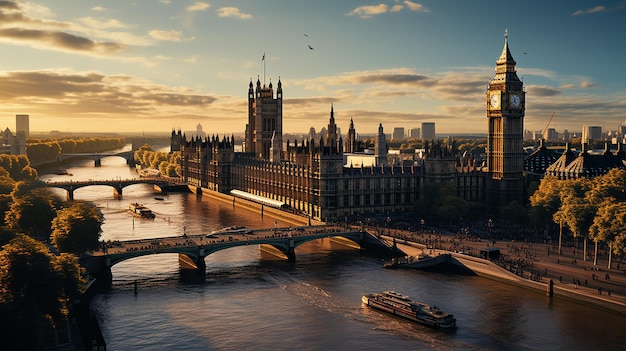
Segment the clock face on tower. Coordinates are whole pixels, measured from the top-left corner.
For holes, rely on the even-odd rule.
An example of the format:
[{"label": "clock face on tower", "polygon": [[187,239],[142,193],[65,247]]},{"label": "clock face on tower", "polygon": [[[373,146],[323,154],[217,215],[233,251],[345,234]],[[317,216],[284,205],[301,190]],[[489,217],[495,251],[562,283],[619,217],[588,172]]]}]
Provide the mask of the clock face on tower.
[{"label": "clock face on tower", "polygon": [[490,97],[490,107],[493,108],[498,108],[500,105],[500,95],[497,91],[496,93],[492,93],[492,94]]},{"label": "clock face on tower", "polygon": [[511,94],[513,95],[510,95],[510,103],[511,107],[516,108],[518,108],[519,107],[521,103],[521,99],[519,95],[515,94]]}]

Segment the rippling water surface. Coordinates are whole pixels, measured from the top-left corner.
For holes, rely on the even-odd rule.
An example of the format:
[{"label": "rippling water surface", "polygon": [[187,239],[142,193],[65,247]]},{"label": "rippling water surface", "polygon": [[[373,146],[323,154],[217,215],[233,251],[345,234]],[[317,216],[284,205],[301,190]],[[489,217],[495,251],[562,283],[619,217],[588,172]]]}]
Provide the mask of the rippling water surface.
[{"label": "rippling water surface", "polygon": [[[378,260],[355,250],[339,246],[326,239],[297,247],[295,265],[263,256],[257,246],[240,247],[217,252],[206,258],[207,274],[201,279],[179,270],[177,254],[160,254],[128,260],[113,266],[113,290],[93,297],[92,308],[98,317],[109,350],[481,350],[607,350],[626,349],[624,330],[625,316],[569,301],[550,300],[542,294],[517,288],[479,277],[460,276],[405,270],[383,270]],[[105,216],[102,240],[120,240],[181,235],[184,227],[188,233],[203,233],[233,225],[263,228],[274,227],[274,219],[190,194],[170,194],[162,201],[155,200],[152,188],[146,185],[125,187],[122,200],[115,200],[109,187],[88,187],[76,191],[74,198],[96,202]],[[364,307],[360,301],[361,295],[382,290],[395,290],[453,313],[457,319],[458,329],[452,332],[438,331]],[[106,158],[97,169],[91,161],[80,162],[67,169],[74,179],[107,179],[135,177],[134,171],[117,158]],[[158,215],[154,221],[137,220],[126,211],[129,202],[142,202]],[[46,175],[42,179],[66,179],[70,176]],[[134,294],[134,280],[138,281],[138,294]]]}]

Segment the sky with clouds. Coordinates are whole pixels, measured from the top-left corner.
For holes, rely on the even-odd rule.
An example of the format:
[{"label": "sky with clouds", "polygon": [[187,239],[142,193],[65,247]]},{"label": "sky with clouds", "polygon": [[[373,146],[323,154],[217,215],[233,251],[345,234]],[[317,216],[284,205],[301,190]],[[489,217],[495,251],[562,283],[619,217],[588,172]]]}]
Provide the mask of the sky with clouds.
[{"label": "sky with clouds", "polygon": [[311,126],[318,130],[327,125],[332,103],[339,128],[346,132],[351,117],[359,134],[374,134],[380,122],[388,134],[396,127],[415,128],[422,122],[436,122],[437,133],[486,133],[486,90],[504,43],[504,32],[508,27],[509,45],[527,92],[525,129],[543,130],[552,113],[556,113],[550,127],[579,131],[585,123],[613,130],[626,119],[626,71],[625,66],[626,1],[606,1],[398,0],[262,0],[134,0],[56,0],[52,1],[0,1],[0,127],[15,130],[15,114],[30,114],[30,131],[95,132],[169,132],[173,129],[194,130],[199,123],[208,134],[243,133],[247,119],[247,91],[250,80],[275,84],[280,79],[283,85],[284,132],[307,132]]}]

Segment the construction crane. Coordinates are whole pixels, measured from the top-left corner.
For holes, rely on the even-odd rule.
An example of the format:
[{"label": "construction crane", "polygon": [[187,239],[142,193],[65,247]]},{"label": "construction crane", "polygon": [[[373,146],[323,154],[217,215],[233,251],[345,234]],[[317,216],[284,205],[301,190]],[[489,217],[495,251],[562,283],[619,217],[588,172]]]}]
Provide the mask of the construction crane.
[{"label": "construction crane", "polygon": [[542,134],[542,138],[545,140],[547,140],[547,134],[548,128],[555,114],[555,112],[553,112]]}]

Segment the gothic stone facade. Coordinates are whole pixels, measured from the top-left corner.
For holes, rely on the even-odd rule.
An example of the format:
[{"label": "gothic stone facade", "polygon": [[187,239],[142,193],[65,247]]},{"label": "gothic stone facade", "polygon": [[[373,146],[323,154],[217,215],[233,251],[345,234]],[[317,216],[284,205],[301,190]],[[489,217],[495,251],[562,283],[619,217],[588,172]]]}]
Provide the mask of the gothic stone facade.
[{"label": "gothic stone facade", "polygon": [[[235,189],[282,202],[295,212],[321,221],[342,220],[347,217],[382,215],[410,211],[419,199],[423,185],[432,182],[449,182],[456,187],[458,195],[476,205],[496,208],[514,200],[523,203],[524,187],[522,139],[525,96],[522,83],[517,76],[515,64],[508,47],[508,36],[500,57],[497,61],[496,74],[489,86],[487,94],[488,143],[486,164],[478,164],[475,160],[459,158],[451,147],[431,142],[427,147],[425,158],[421,159],[389,162],[386,153],[386,145],[381,123],[378,133],[375,160],[372,166],[358,167],[344,164],[344,141],[336,133],[333,107],[327,134],[318,140],[287,141],[282,148],[282,86],[279,80],[277,95],[275,99],[272,86],[249,85],[249,117],[244,139],[244,152],[235,152],[234,137],[214,137],[204,140],[197,138],[188,141],[183,134],[172,132],[172,151],[181,151],[182,179],[192,186],[208,189],[226,194]],[[349,151],[354,153],[355,137],[354,125],[351,119],[346,145]]]}]

